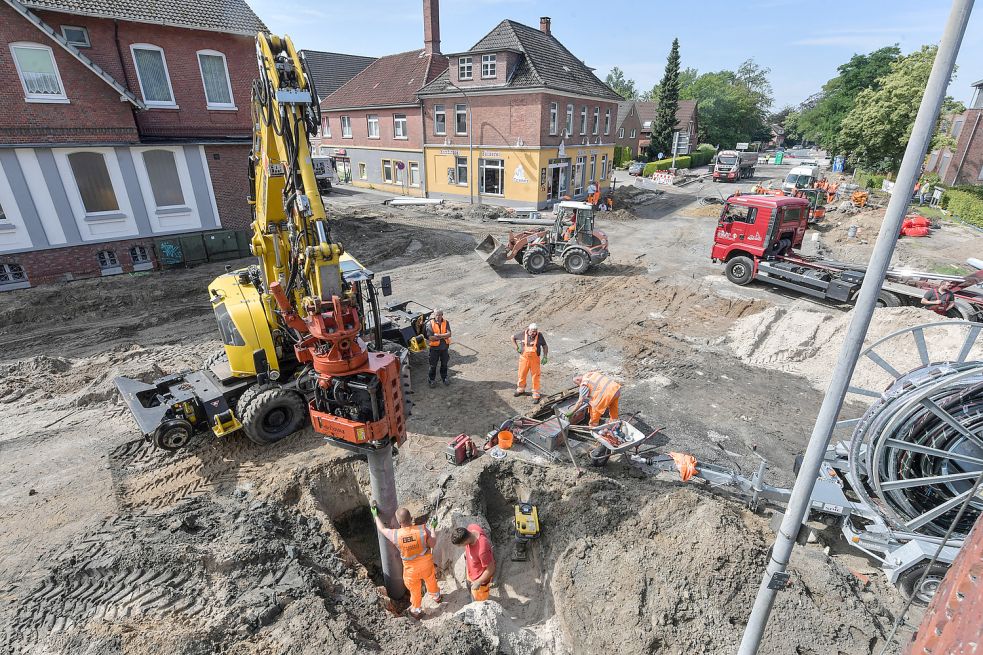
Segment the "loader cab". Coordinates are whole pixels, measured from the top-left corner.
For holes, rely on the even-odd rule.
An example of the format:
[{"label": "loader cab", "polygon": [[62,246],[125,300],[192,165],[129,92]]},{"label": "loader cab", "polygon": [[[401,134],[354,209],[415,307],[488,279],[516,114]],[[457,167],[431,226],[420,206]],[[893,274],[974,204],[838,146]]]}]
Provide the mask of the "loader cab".
[{"label": "loader cab", "polygon": [[764,195],[741,195],[728,198],[720,215],[711,254],[713,261],[726,261],[738,254],[759,258],[766,258],[788,253],[791,249],[801,247],[807,224],[809,205],[805,199]]},{"label": "loader cab", "polygon": [[564,201],[556,205],[554,209],[556,216],[554,227],[555,239],[557,243],[575,241],[580,242],[590,246],[592,242],[591,236],[594,231],[594,213],[593,206],[584,202]]}]

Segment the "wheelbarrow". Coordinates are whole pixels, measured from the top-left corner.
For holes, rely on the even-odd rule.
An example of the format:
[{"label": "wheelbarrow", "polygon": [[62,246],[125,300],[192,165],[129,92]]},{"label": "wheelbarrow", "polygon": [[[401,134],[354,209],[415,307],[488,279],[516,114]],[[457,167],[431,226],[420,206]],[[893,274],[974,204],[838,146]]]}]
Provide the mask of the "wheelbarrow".
[{"label": "wheelbarrow", "polygon": [[596,466],[604,466],[612,455],[622,454],[633,450],[636,454],[641,447],[650,441],[660,433],[663,428],[659,428],[647,434],[632,424],[631,420],[636,415],[632,415],[625,419],[616,419],[595,427],[589,427],[572,425],[564,426],[568,437],[578,441],[598,444],[590,453],[591,463]]},{"label": "wheelbarrow", "polygon": [[497,266],[505,263],[507,259],[508,247],[508,243],[503,243],[497,240],[494,236],[490,234],[475,247],[475,251],[485,262],[491,266]]}]

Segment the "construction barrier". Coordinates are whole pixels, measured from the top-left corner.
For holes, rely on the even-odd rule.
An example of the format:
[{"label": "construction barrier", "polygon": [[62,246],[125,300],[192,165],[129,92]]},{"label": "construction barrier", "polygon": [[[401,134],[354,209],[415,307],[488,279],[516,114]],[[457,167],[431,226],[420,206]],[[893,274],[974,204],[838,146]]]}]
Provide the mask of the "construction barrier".
[{"label": "construction barrier", "polygon": [[657,171],[653,173],[651,178],[656,184],[671,185],[675,184],[676,175],[668,171]]}]

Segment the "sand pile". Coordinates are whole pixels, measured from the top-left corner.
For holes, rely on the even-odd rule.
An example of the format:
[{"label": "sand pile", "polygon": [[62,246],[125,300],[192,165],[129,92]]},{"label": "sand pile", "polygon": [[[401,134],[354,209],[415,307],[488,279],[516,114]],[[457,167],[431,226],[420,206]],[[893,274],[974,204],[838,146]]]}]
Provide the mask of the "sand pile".
[{"label": "sand pile", "polygon": [[[795,306],[791,308],[773,307],[738,320],[728,333],[728,342],[735,355],[751,365],[780,370],[804,376],[818,389],[825,390],[841,349],[853,313],[834,314]],[[875,311],[865,342],[867,346],[895,331],[943,319],[918,308],[880,308]],[[930,361],[948,361],[956,356],[967,333],[960,328],[938,327],[925,332]],[[911,335],[877,350],[877,354],[901,373],[921,366],[917,345]],[[867,357],[858,362],[852,385],[878,391],[883,390],[894,378]],[[982,357],[983,353],[978,345],[969,357]]]}]

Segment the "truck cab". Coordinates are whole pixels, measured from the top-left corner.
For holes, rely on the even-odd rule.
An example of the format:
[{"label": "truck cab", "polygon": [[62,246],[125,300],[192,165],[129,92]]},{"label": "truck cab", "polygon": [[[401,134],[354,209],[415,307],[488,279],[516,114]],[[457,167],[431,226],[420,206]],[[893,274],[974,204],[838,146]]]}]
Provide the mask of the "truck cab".
[{"label": "truck cab", "polygon": [[754,260],[786,254],[790,249],[800,249],[807,228],[809,205],[807,199],[769,195],[736,195],[728,198],[719,218],[711,255],[713,261],[728,261],[736,256],[748,257]]}]

